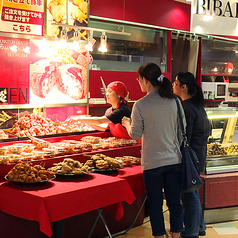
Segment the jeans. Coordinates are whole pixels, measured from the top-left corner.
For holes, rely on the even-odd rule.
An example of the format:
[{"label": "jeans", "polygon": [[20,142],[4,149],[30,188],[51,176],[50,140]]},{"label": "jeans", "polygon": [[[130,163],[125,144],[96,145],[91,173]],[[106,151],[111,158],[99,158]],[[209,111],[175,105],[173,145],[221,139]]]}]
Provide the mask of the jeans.
[{"label": "jeans", "polygon": [[181,164],[177,164],[173,165],[170,165],[144,171],[144,176],[145,186],[147,191],[149,211],[150,219],[152,230],[153,236],[160,236],[166,234],[165,229],[163,213],[163,188],[165,194],[167,205],[169,209],[170,213],[170,224],[172,232],[181,232],[183,229],[183,214],[182,207],[180,199],[181,187]]},{"label": "jeans", "polygon": [[206,230],[206,226],[205,222],[203,218],[201,205],[199,197],[198,190],[196,190],[196,191],[188,193],[182,193],[181,196],[182,203],[183,207],[184,217],[184,223],[185,229],[182,233],[183,236],[198,236],[200,231],[204,231]]}]

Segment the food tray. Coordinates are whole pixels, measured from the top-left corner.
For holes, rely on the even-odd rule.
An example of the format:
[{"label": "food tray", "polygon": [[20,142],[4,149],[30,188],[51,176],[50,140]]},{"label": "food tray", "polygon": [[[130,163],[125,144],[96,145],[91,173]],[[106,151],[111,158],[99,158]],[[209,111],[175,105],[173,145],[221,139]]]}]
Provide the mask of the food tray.
[{"label": "food tray", "polygon": [[48,180],[44,180],[35,182],[25,182],[15,181],[8,179],[7,175],[3,178],[5,178],[5,180],[12,182],[18,185],[31,185],[29,186],[41,185],[56,178],[55,174],[54,177]]},{"label": "food tray", "polygon": [[124,168],[122,167],[114,169],[96,169],[98,168],[93,169],[92,173],[93,172],[98,173],[109,173],[119,171],[117,170]]}]

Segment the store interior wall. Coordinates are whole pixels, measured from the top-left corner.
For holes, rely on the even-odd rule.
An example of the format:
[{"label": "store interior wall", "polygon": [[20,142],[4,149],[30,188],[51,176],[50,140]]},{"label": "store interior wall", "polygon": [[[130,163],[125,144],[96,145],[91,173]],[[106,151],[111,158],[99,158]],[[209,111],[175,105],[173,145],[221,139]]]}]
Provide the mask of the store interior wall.
[{"label": "store interior wall", "polygon": [[111,0],[90,0],[90,15],[104,17],[108,18],[121,20],[141,23],[182,30],[189,31],[190,27],[190,19],[191,5],[182,3],[171,0],[152,0],[148,1],[140,0],[120,0],[111,2]]}]

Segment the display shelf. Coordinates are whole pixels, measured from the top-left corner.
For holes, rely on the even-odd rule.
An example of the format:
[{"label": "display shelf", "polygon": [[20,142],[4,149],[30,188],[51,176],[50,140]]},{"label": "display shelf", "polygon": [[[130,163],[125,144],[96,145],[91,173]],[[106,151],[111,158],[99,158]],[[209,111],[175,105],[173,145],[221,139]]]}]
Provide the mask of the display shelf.
[{"label": "display shelf", "polygon": [[[91,155],[99,153],[104,154],[108,156],[115,157],[121,157],[127,155],[139,157],[142,155],[140,153],[141,149],[141,145],[139,144],[135,144],[135,145],[120,147],[104,149],[102,149],[87,151],[80,153],[70,154],[46,158],[39,160],[32,160],[33,165],[37,164],[41,165],[47,169],[52,166],[56,163],[62,162],[65,158],[71,158],[75,160],[77,160],[83,163],[88,159],[88,157],[84,155]],[[62,140],[79,140],[84,136],[87,134],[71,134],[73,135],[64,136],[50,137],[43,139],[45,140],[52,143],[54,142],[58,142]],[[11,163],[4,165],[0,165],[0,180],[4,180],[4,176],[15,166],[15,163]],[[112,137],[111,133],[109,132],[94,132],[87,135],[93,136],[97,136],[103,138]],[[1,146],[6,146],[14,144],[15,142],[11,141],[11,142],[2,143]],[[22,141],[17,141],[17,143],[26,143],[26,140],[20,140]]]},{"label": "display shelf", "polygon": [[[205,108],[212,128],[211,133],[210,141],[216,141],[218,147],[214,147],[214,155],[208,155],[206,161],[205,174],[201,175],[203,182],[203,186],[199,189],[199,193],[204,215],[205,222],[208,223],[223,222],[233,220],[235,216],[231,210],[236,211],[238,210],[238,202],[237,198],[238,190],[237,183],[238,185],[238,155],[236,151],[236,146],[238,142],[238,128],[237,119],[238,115],[236,107],[228,107],[220,108]],[[211,143],[208,146],[208,153],[211,146],[216,145]],[[222,151],[219,151],[220,147]]]}]

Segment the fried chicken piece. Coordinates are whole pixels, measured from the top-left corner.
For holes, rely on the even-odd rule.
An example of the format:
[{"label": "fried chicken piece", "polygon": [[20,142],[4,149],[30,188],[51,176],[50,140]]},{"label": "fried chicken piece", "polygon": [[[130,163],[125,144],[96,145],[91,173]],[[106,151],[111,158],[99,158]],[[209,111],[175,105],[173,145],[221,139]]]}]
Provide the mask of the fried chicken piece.
[{"label": "fried chicken piece", "polygon": [[103,160],[96,160],[95,162],[96,166],[95,164],[96,168],[101,169],[108,169],[110,167],[107,161]]}]

